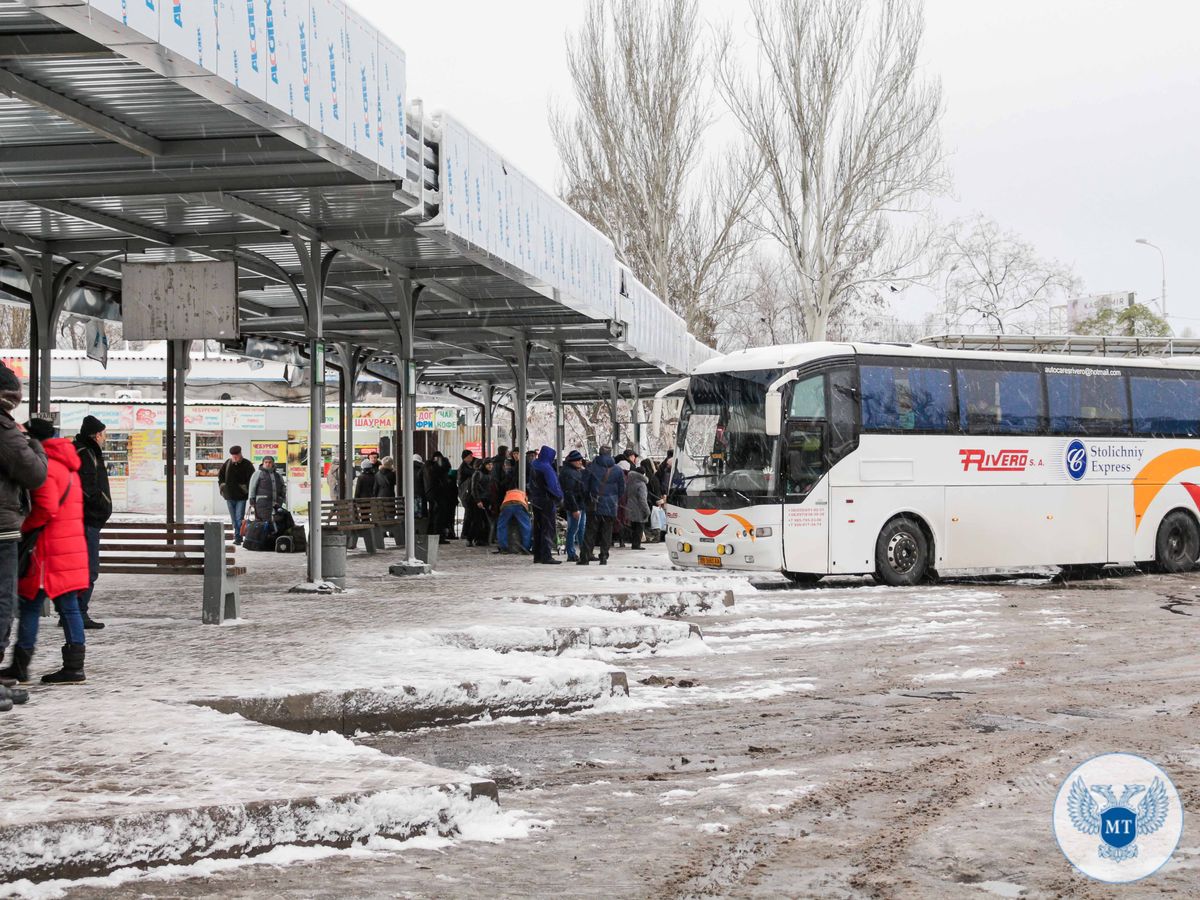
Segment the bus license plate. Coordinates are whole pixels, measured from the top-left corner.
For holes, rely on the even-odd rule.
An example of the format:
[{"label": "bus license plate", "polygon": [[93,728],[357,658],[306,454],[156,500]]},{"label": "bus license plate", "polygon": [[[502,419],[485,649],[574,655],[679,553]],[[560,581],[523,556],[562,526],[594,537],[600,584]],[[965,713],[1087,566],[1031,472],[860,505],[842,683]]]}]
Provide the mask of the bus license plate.
[{"label": "bus license plate", "polygon": [[698,556],[698,561],[700,565],[710,567],[718,568],[722,567],[722,559],[718,556]]}]

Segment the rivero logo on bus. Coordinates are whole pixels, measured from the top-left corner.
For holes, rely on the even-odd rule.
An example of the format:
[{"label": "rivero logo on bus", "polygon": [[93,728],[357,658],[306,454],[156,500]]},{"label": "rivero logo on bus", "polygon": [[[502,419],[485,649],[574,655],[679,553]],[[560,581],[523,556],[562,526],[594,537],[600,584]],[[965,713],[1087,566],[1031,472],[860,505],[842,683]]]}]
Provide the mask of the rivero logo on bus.
[{"label": "rivero logo on bus", "polygon": [[996,451],[986,451],[982,449],[960,449],[959,454],[964,472],[972,470],[983,472],[1024,472],[1029,468],[1042,465],[1040,460],[1030,462],[1029,450],[1007,449]]},{"label": "rivero logo on bus", "polygon": [[1088,463],[1088,454],[1084,443],[1077,439],[1069,442],[1064,455],[1065,465],[1068,476],[1073,480],[1077,481],[1083,478],[1087,471]]}]

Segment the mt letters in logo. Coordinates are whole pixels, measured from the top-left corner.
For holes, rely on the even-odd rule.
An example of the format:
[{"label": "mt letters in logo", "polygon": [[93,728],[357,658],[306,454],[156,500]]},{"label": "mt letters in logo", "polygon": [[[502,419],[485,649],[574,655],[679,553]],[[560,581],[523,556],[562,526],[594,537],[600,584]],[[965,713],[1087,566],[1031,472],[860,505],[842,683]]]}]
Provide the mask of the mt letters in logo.
[{"label": "mt letters in logo", "polygon": [[1123,753],[1112,753],[1092,758],[1078,767],[1067,777],[1059,791],[1054,805],[1053,828],[1060,847],[1070,862],[1091,878],[1112,883],[1136,881],[1155,872],[1174,852],[1182,833],[1183,813],[1180,799],[1167,773],[1142,757]]},{"label": "mt letters in logo", "polygon": [[1067,473],[1071,479],[1078,481],[1086,474],[1088,463],[1088,456],[1086,447],[1082,441],[1077,439],[1071,441],[1068,445],[1065,452],[1065,464]]}]

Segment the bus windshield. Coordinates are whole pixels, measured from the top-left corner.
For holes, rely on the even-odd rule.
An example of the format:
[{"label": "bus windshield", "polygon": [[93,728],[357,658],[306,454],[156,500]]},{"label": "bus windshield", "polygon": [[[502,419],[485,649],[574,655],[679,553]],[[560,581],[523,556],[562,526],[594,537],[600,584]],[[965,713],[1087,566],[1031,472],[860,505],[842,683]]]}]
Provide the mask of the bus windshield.
[{"label": "bus windshield", "polygon": [[765,434],[764,412],[766,389],[781,374],[774,370],[751,371],[698,375],[692,377],[682,411],[678,434],[677,467],[670,500],[675,505],[693,507],[713,503],[724,508],[758,502],[775,492],[777,439]]}]

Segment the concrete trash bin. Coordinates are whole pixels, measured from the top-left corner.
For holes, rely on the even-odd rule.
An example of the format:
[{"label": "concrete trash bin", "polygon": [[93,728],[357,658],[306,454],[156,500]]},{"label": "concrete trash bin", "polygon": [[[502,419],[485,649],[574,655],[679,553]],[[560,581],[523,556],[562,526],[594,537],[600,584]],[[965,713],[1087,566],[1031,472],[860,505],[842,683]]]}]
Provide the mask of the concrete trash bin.
[{"label": "concrete trash bin", "polygon": [[322,576],[325,581],[331,582],[339,587],[345,587],[347,551],[347,539],[344,533],[323,530],[321,538]]},{"label": "concrete trash bin", "polygon": [[440,536],[436,534],[417,534],[415,540],[416,545],[415,550],[417,559],[428,564],[431,568],[436,566],[440,541]]}]

